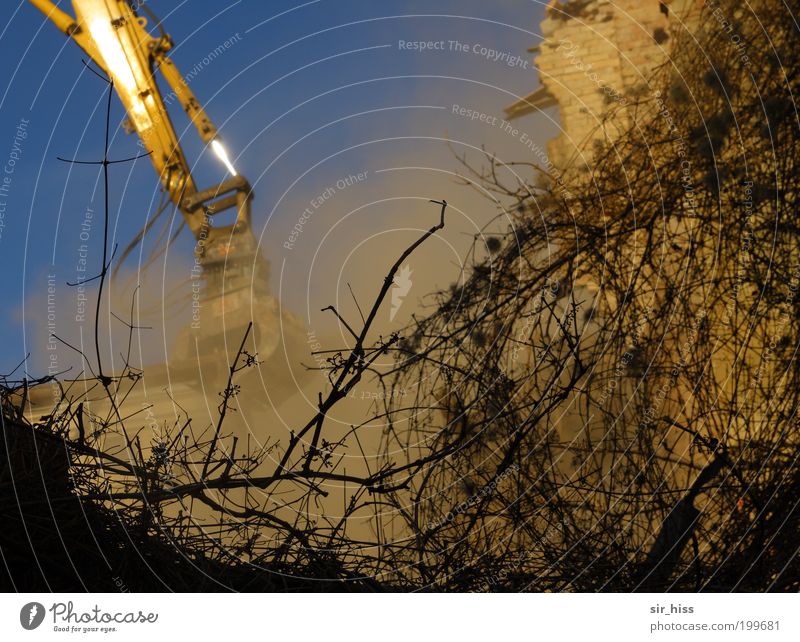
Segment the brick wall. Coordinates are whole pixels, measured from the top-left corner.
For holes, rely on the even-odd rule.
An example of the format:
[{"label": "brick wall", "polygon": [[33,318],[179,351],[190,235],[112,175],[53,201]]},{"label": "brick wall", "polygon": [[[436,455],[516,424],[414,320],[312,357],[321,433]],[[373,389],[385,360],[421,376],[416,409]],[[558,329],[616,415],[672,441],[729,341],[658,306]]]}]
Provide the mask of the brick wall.
[{"label": "brick wall", "polygon": [[562,133],[548,144],[548,153],[553,164],[560,167],[573,166],[579,171],[591,164],[595,141],[612,140],[631,124],[631,103],[652,91],[647,84],[658,66],[668,61],[671,48],[681,34],[696,28],[703,0],[570,0],[566,1],[550,0],[541,27],[543,40],[535,61],[541,83],[556,100],[559,108]]}]

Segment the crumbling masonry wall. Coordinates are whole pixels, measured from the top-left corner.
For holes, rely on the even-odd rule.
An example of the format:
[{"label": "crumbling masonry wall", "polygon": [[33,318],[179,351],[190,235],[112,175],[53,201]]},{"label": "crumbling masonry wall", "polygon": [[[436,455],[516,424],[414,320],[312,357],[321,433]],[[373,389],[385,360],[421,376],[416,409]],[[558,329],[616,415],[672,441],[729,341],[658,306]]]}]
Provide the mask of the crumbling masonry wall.
[{"label": "crumbling masonry wall", "polygon": [[548,153],[555,166],[587,169],[591,164],[595,145],[600,141],[611,141],[631,126],[631,104],[650,91],[648,80],[657,67],[668,62],[672,46],[679,41],[681,35],[696,29],[704,0],[572,0],[566,1],[550,0],[541,27],[543,38],[536,61],[541,84],[558,105],[562,133],[548,144]]}]

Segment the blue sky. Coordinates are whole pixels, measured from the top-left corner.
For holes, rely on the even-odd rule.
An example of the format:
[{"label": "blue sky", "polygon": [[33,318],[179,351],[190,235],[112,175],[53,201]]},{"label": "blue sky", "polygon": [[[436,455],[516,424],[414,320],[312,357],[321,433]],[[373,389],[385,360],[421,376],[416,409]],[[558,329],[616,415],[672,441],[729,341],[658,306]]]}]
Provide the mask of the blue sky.
[{"label": "blue sky", "polygon": [[[423,198],[447,198],[455,207],[451,226],[417,258],[413,295],[418,303],[429,289],[447,286],[458,274],[458,263],[473,233],[496,213],[491,205],[454,182],[455,150],[475,157],[481,145],[509,160],[526,159],[529,154],[519,141],[490,126],[453,113],[454,104],[501,117],[502,108],[538,85],[527,49],[536,44],[544,3],[527,0],[492,2],[470,0],[382,2],[359,0],[279,1],[151,0],[151,6],[177,44],[172,57],[184,75],[195,69],[190,85],[224,136],[238,169],[255,186],[254,228],[272,265],[271,288],[308,323],[330,331],[315,311],[345,294],[349,282],[361,298],[368,299],[393,259],[435,214]],[[47,316],[48,275],[56,276],[59,334],[73,337],[74,295],[65,282],[74,280],[87,208],[99,215],[102,196],[96,168],[65,165],[55,157],[96,158],[102,149],[103,86],[81,65],[81,52],[26,2],[7,2],[0,49],[7,68],[0,96],[0,163],[16,152],[0,230],[0,263],[4,295],[0,371],[7,371],[28,353],[31,375],[44,365],[42,325]],[[125,246],[155,208],[160,188],[148,160],[114,169],[110,202],[114,241]],[[185,233],[166,257],[142,277],[135,256],[129,269],[134,281],[154,283],[145,293],[158,303],[168,289],[180,290],[190,268],[191,240]],[[182,113],[175,113],[173,119],[200,186],[211,186],[223,177],[219,164],[206,154]],[[292,251],[284,247],[290,231],[310,201],[341,180],[363,172],[368,178],[340,190],[316,212]],[[124,114],[115,98],[112,117],[115,128],[110,154],[119,158],[137,152],[136,141],[118,127]],[[542,143],[556,133],[553,114],[524,117],[516,124]],[[445,41],[443,49],[422,52],[401,47],[400,41]],[[489,49],[522,57],[527,64],[511,66],[486,58]],[[187,311],[179,305],[156,314],[166,329],[168,318],[185,322]],[[225,53],[204,64],[203,59],[224,41],[233,42]],[[99,270],[99,250],[88,255],[89,272]],[[97,217],[91,240],[100,241]],[[24,140],[16,134],[24,122]]]}]

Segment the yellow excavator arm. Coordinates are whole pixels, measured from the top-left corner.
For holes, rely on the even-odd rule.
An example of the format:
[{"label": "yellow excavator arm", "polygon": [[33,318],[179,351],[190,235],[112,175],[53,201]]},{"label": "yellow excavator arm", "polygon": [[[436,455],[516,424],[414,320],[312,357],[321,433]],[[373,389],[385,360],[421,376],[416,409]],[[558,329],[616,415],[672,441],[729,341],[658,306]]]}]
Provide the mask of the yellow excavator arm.
[{"label": "yellow excavator arm", "polygon": [[[251,336],[260,355],[268,357],[278,345],[279,315],[277,305],[268,288],[268,264],[259,251],[251,229],[250,210],[252,191],[247,181],[236,173],[218,136],[217,130],[167,54],[173,46],[170,38],[141,0],[72,0],[74,18],[49,0],[28,0],[65,34],[79,45],[94,63],[110,77],[128,116],[126,128],[137,133],[154,166],[164,190],[183,216],[196,241],[195,254],[202,271],[201,301],[195,300],[194,281],[198,278],[192,268],[192,323],[179,333],[175,358],[193,372],[199,362],[207,362],[213,369],[221,362],[213,352],[233,341],[238,345],[248,318],[254,321]],[[228,170],[227,181],[201,190],[196,186],[155,78],[156,71],[160,73],[192,122],[203,142],[209,145]],[[235,222],[225,225],[213,225],[214,215],[227,210],[235,210]],[[151,17],[160,34],[157,38],[149,34],[147,18],[139,12]]]},{"label": "yellow excavator arm", "polygon": [[[174,44],[166,33],[154,38],[147,30],[147,19],[136,12],[126,0],[72,0],[75,17],[69,15],[49,0],[28,0],[65,34],[77,43],[92,61],[110,77],[128,116],[129,128],[136,132],[149,155],[163,187],[180,210],[190,230],[198,241],[199,251],[207,262],[226,260],[234,247],[252,251],[252,234],[250,230],[250,210],[251,190],[247,181],[236,173],[219,138],[216,128],[167,54]],[[160,72],[196,129],[203,142],[209,145],[227,168],[230,178],[219,185],[200,191],[196,186],[154,76],[155,71]],[[208,216],[236,207],[236,223],[223,227],[210,227]]]}]

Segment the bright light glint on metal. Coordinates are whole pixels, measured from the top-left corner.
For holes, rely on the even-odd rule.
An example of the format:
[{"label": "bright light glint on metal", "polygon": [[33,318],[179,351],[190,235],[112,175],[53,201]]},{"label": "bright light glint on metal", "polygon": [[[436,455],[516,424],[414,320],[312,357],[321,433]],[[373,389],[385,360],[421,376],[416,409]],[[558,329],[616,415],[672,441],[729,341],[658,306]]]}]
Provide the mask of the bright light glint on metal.
[{"label": "bright light glint on metal", "polygon": [[233,166],[223,145],[217,139],[211,140],[211,146],[213,150],[222,163],[224,164],[229,172],[233,176],[237,176],[237,172]]}]

